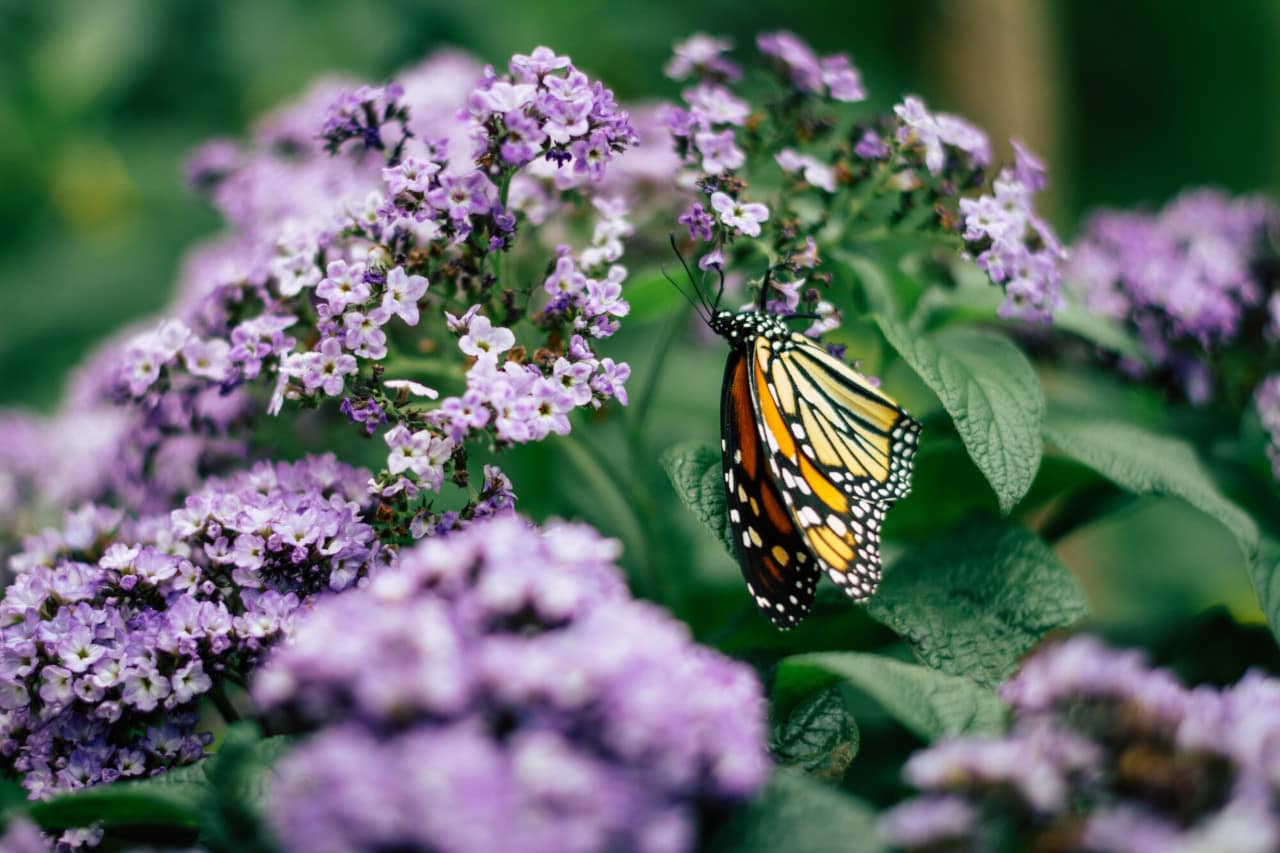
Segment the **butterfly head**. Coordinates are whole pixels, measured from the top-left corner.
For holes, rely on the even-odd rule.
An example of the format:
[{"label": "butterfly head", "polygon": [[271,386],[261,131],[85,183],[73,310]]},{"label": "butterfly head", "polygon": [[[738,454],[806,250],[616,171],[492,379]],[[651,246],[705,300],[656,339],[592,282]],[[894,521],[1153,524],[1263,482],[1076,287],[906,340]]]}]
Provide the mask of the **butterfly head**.
[{"label": "butterfly head", "polygon": [[721,310],[710,315],[707,322],[711,329],[729,342],[732,347],[744,349],[750,347],[759,336],[771,337],[776,340],[785,340],[789,331],[778,316],[755,311],[733,312]]}]

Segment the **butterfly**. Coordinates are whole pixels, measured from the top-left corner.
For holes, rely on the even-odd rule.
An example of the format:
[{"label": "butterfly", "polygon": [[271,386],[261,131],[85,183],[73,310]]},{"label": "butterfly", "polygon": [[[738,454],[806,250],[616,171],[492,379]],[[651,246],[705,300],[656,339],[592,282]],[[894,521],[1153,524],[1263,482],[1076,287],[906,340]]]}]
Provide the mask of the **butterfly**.
[{"label": "butterfly", "polygon": [[714,300],[709,299],[685,266],[699,300],[694,304],[710,327],[731,345],[721,392],[721,451],[727,510],[738,561],[753,600],[774,625],[784,630],[793,627],[810,612],[819,578],[824,574],[857,602],[872,596],[881,577],[880,530],[887,509],[910,492],[912,463],[922,426],[889,396],[810,337],[790,330],[781,317],[763,312],[770,279],[766,274],[756,311],[732,312],[718,309],[724,282]]}]

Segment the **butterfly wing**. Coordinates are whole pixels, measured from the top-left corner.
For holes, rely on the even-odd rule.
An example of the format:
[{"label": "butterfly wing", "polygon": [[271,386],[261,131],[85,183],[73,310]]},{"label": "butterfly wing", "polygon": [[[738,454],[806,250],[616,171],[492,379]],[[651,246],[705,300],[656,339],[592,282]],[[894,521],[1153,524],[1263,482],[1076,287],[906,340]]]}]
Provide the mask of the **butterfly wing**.
[{"label": "butterfly wing", "polygon": [[740,567],[755,602],[776,627],[791,628],[811,610],[820,569],[810,553],[775,482],[757,426],[750,384],[749,358],[735,349],[729,356],[722,390],[722,458],[728,511]]},{"label": "butterfly wing", "polygon": [[757,357],[769,382],[768,387],[788,432],[796,439],[799,450],[816,467],[826,472],[836,485],[853,498],[878,502],[895,501],[909,494],[912,463],[921,426],[892,399],[809,337],[794,333],[780,345],[763,338],[757,345]]},{"label": "butterfly wing", "polygon": [[750,385],[761,440],[768,447],[771,470],[801,536],[823,570],[856,601],[872,596],[881,576],[879,541],[882,516],[893,501],[909,493],[911,464],[920,427],[904,410],[863,378],[806,337],[797,334],[780,343],[762,335],[755,343]]}]

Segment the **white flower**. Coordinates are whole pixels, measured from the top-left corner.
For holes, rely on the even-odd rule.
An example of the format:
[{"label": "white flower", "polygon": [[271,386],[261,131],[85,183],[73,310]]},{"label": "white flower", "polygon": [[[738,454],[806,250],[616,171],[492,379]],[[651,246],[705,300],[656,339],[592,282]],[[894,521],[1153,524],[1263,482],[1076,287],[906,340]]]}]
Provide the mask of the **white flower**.
[{"label": "white flower", "polygon": [[715,192],[711,197],[711,203],[721,222],[743,234],[754,237],[761,233],[760,223],[768,219],[770,213],[766,205],[758,203],[745,203],[735,199],[722,192]]},{"label": "white flower", "polygon": [[472,317],[467,333],[459,341],[459,347],[465,354],[477,357],[487,354],[496,355],[511,349],[515,343],[515,335],[505,327],[494,327],[488,317],[481,315]]}]

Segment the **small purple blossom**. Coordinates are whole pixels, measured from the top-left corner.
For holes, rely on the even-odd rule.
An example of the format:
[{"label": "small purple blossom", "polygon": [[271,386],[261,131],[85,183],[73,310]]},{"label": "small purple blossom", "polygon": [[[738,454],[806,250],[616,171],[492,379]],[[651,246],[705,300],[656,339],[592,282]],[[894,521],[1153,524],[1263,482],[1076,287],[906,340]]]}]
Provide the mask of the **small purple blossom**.
[{"label": "small purple blossom", "polygon": [[736,146],[733,130],[726,129],[720,132],[704,131],[695,134],[695,144],[699,152],[703,155],[701,163],[703,171],[709,174],[715,174],[740,168],[745,162],[745,154]]},{"label": "small purple blossom", "polygon": [[905,145],[919,145],[925,152],[924,161],[929,172],[935,175],[940,173],[946,163],[946,148],[950,147],[968,158],[973,167],[985,167],[991,160],[990,142],[985,133],[957,116],[942,113],[934,114],[928,111],[922,100],[914,96],[910,96],[893,109],[900,123],[897,133],[898,141]]},{"label": "small purple blossom", "polygon": [[466,333],[459,339],[459,347],[465,354],[475,357],[495,357],[509,350],[515,343],[515,335],[505,327],[494,327],[488,317],[477,315],[471,320]]},{"label": "small purple blossom", "polygon": [[812,156],[801,154],[790,148],[784,148],[775,155],[775,160],[784,171],[791,172],[800,172],[806,182],[827,192],[836,192],[836,181],[834,172],[831,167],[820,162]]},{"label": "small purple blossom", "polygon": [[762,203],[748,203],[737,200],[722,192],[712,193],[710,201],[720,220],[725,226],[739,233],[752,237],[759,236],[761,229],[761,223],[769,219],[769,209]]},{"label": "small purple blossom", "polygon": [[730,40],[697,33],[674,46],[674,55],[664,68],[665,74],[671,79],[682,80],[694,75],[718,77],[731,81],[737,80],[741,75],[741,71],[737,64],[723,56],[733,46]]},{"label": "small purple blossom", "polygon": [[702,204],[694,203],[687,212],[678,217],[678,222],[689,229],[690,238],[694,240],[707,241],[712,240],[715,221],[709,212],[705,210]]}]

